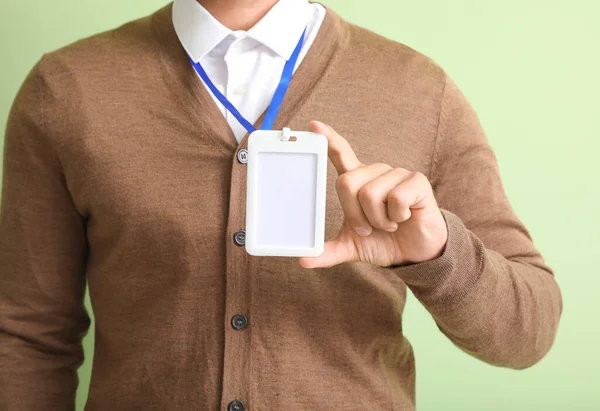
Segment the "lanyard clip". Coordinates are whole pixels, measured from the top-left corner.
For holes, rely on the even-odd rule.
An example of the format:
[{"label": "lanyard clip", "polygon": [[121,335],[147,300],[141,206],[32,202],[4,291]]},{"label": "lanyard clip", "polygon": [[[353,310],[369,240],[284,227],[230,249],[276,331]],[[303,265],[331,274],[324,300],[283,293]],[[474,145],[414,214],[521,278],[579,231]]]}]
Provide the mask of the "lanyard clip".
[{"label": "lanyard clip", "polygon": [[284,127],[283,130],[283,134],[281,140],[282,141],[289,141],[291,136],[291,129],[286,127]]}]

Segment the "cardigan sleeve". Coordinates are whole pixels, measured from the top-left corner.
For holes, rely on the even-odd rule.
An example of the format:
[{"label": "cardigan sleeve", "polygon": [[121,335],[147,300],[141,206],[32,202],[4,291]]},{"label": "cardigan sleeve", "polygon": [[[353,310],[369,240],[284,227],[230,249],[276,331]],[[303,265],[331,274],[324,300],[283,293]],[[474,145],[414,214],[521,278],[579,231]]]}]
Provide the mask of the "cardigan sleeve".
[{"label": "cardigan sleeve", "polygon": [[44,56],[31,70],[21,86],[10,110],[4,140],[2,184],[0,211],[0,410],[73,410],[75,406],[75,395],[78,382],[77,371],[83,360],[82,339],[89,328],[90,320],[84,305],[86,249],[85,219],[78,213],[73,203],[61,169],[61,163],[52,140],[52,120],[44,118],[44,110],[50,104],[65,104],[52,96],[42,71]]},{"label": "cardigan sleeve", "polygon": [[476,114],[454,82],[446,76],[446,82],[441,100],[438,133],[430,178],[436,198],[448,227],[449,239],[442,256],[429,262],[394,268],[416,297],[431,314],[440,330],[456,345],[468,354],[494,365],[517,369],[528,368],[543,358],[553,344],[562,310],[562,297],[553,272],[534,245],[528,231],[515,214],[504,192],[496,159]]}]

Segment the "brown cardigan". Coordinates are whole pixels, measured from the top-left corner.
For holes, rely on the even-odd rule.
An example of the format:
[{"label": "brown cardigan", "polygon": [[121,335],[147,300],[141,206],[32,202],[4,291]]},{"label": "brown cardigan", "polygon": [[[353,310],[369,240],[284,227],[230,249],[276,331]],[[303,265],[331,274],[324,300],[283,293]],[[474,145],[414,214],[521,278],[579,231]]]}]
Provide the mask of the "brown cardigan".
[{"label": "brown cardigan", "polygon": [[[96,323],[94,362],[87,410],[224,410],[237,399],[249,410],[413,410],[415,406],[415,373],[413,352],[401,329],[407,286],[431,313],[443,333],[464,351],[491,364],[514,368],[527,368],[542,358],[552,345],[562,309],[561,295],[553,276],[505,197],[495,158],[474,111],[453,82],[430,59],[405,46],[344,21],[330,9],[316,39],[294,77],[274,128],[305,129],[311,119],[327,122],[348,139],[363,163],[380,162],[421,172],[429,177],[449,228],[449,243],[443,255],[434,261],[398,268],[384,268],[349,262],[329,269],[303,270],[295,258],[250,257],[234,240],[234,234],[244,228],[246,166],[237,161],[236,151],[247,146],[247,135],[239,146],[228,125],[194,71],[173,30],[170,4],[149,16],[45,54],[27,76],[12,107],[5,138],[0,229],[0,410],[72,410],[77,382],[76,370],[82,361],[81,339],[90,323],[82,300],[87,279]],[[327,237],[336,232],[343,217],[334,188],[335,169],[328,167]],[[243,318],[234,329],[231,319],[239,313],[248,320],[244,329]]]}]

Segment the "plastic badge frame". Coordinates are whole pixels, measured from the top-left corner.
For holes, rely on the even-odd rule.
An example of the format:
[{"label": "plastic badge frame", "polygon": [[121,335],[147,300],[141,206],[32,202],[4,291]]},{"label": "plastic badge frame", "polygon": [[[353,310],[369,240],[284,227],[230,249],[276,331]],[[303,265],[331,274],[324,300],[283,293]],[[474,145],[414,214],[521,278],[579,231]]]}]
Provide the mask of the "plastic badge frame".
[{"label": "plastic badge frame", "polygon": [[283,130],[257,130],[250,134],[248,141],[248,156],[246,214],[246,250],[251,256],[314,257],[321,255],[324,250],[328,140],[323,134],[300,131],[293,131],[285,127]]}]

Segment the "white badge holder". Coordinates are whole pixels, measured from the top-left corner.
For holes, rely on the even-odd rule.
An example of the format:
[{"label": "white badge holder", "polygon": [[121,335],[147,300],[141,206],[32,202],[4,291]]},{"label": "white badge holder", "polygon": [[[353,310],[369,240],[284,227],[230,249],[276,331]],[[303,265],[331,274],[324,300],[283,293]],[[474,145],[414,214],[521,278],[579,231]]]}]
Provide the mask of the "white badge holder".
[{"label": "white badge holder", "polygon": [[256,130],[249,136],[248,145],[247,199],[246,210],[246,250],[250,255],[261,256],[314,257],[321,255],[324,250],[327,162],[328,141],[324,135],[318,133],[293,131],[285,127],[284,131],[272,130]]}]

